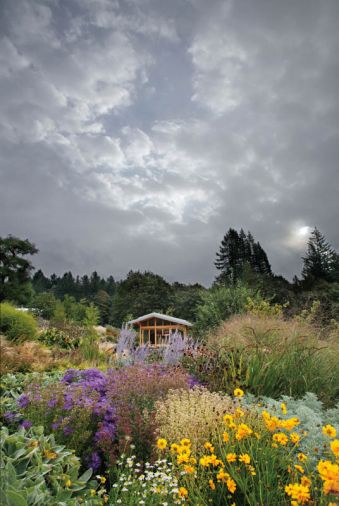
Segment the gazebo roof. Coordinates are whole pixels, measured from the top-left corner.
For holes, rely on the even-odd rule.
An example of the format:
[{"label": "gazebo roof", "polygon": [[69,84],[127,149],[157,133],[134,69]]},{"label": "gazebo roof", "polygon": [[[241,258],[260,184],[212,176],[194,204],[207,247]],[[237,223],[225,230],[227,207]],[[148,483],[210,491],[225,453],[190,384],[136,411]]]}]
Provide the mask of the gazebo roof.
[{"label": "gazebo roof", "polygon": [[141,321],[147,320],[151,318],[157,318],[168,321],[174,323],[191,327],[193,323],[191,323],[186,320],[177,318],[167,315],[162,314],[155,312],[153,312],[148,314],[127,322],[129,324],[135,324],[143,322]]}]

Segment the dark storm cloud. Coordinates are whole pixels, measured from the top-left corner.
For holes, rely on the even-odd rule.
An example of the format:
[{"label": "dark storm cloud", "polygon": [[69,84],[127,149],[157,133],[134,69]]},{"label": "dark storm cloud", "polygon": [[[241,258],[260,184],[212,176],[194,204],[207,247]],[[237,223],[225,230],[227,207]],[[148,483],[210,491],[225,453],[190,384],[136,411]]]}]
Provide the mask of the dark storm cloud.
[{"label": "dark storm cloud", "polygon": [[213,257],[227,227],[250,229],[267,250],[275,271],[290,276],[300,271],[300,259],[310,227],[318,226],[335,247],[339,247],[338,223],[339,95],[339,2],[307,0],[289,1],[248,0],[232,1],[71,0],[66,3],[56,0],[3,0],[0,9],[0,161],[1,235],[10,233],[33,239],[41,250],[34,263],[48,272],[71,270],[79,274],[97,269],[101,274],[125,275],[129,269],[150,269],[174,280],[209,282],[213,279]]}]

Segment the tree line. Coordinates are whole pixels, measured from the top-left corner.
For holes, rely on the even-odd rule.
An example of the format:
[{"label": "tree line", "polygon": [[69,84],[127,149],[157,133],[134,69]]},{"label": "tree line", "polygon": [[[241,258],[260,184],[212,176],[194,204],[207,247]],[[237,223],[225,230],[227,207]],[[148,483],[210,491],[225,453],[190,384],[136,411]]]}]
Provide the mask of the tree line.
[{"label": "tree line", "polygon": [[0,301],[7,300],[38,309],[41,315],[48,319],[67,319],[81,323],[89,304],[98,307],[101,324],[111,324],[119,327],[124,321],[154,311],[162,312],[192,321],[196,320],[198,309],[218,287],[237,287],[241,284],[256,293],[273,302],[284,303],[288,301],[291,309],[300,307],[316,299],[321,301],[326,310],[329,318],[337,317],[339,294],[339,256],[318,229],[314,229],[309,239],[303,262],[301,278],[295,277],[292,284],[282,276],[273,273],[267,254],[259,242],[255,240],[252,234],[230,228],[225,234],[218,249],[214,263],[218,272],[211,288],[207,289],[199,284],[168,283],[163,277],[152,272],[130,271],[125,279],[116,281],[112,275],[104,278],[95,271],[90,275],[75,276],[69,271],[60,276],[53,274],[47,277],[40,269],[32,275],[33,267],[32,262],[27,257],[35,254],[38,250],[30,241],[11,236],[0,238]]}]

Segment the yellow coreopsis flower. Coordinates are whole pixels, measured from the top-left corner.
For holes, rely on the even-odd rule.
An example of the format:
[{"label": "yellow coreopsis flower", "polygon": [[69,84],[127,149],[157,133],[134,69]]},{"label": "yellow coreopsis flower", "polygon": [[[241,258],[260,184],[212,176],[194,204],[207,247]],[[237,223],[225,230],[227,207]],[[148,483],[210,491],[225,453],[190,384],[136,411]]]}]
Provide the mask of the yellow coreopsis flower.
[{"label": "yellow coreopsis flower", "polygon": [[177,453],[179,449],[179,445],[175,443],[172,443],[170,448],[172,453]]},{"label": "yellow coreopsis flower", "polygon": [[290,438],[292,443],[296,444],[299,443],[300,439],[300,436],[296,433],[294,432],[290,434]]},{"label": "yellow coreopsis flower", "polygon": [[190,439],[186,438],[183,438],[180,443],[181,443],[182,446],[191,446],[191,442]]},{"label": "yellow coreopsis flower", "polygon": [[185,454],[181,454],[177,455],[177,463],[180,464],[185,463],[189,463],[189,455]]},{"label": "yellow coreopsis flower", "polygon": [[204,445],[204,447],[205,449],[211,451],[209,452],[214,453],[214,449],[213,445],[209,442],[206,442]]},{"label": "yellow coreopsis flower", "polygon": [[331,438],[335,438],[336,436],[336,429],[332,426],[328,424],[329,425],[324,426],[322,429],[323,434]]},{"label": "yellow coreopsis flower", "polygon": [[330,445],[332,451],[337,458],[339,458],[339,440],[337,439],[333,440]]},{"label": "yellow coreopsis flower", "polygon": [[188,474],[193,474],[195,470],[195,468],[191,465],[185,465],[184,467],[184,471]]},{"label": "yellow coreopsis flower", "polygon": [[234,417],[233,416],[232,414],[226,414],[225,416],[224,414],[223,420],[226,425],[228,425],[233,422]]},{"label": "yellow coreopsis flower", "polygon": [[211,478],[209,481],[209,486],[211,490],[215,490],[216,487],[214,482]]},{"label": "yellow coreopsis flower", "polygon": [[164,450],[167,446],[167,440],[163,438],[159,438],[157,441],[157,446],[160,450]]},{"label": "yellow coreopsis flower", "polygon": [[285,446],[286,445],[288,441],[288,437],[286,434],[282,433],[277,433],[273,435],[273,441],[282,445],[283,446]]},{"label": "yellow coreopsis flower", "polygon": [[306,455],[302,453],[298,453],[298,455],[297,456],[299,461],[301,462],[305,462],[307,460],[307,456]]},{"label": "yellow coreopsis flower", "polygon": [[234,388],[234,396],[238,398],[239,398],[243,397],[244,393],[245,392],[241,389],[240,388],[236,388],[235,390]]},{"label": "yellow coreopsis flower", "polygon": [[237,429],[236,436],[235,436],[238,441],[239,441],[246,437],[250,436],[253,432],[253,430],[247,425],[243,423],[239,425]]},{"label": "yellow coreopsis flower", "polygon": [[286,405],[285,403],[281,403],[280,407],[283,414],[285,415],[287,414],[287,410]]},{"label": "yellow coreopsis flower", "polygon": [[186,498],[188,496],[188,492],[186,488],[184,487],[180,487],[179,490],[178,494],[180,498]]},{"label": "yellow coreopsis flower", "polygon": [[229,442],[229,434],[225,432],[223,434],[223,438],[224,442],[227,442],[225,443]]},{"label": "yellow coreopsis flower", "polygon": [[226,460],[230,463],[236,462],[237,459],[237,455],[234,453],[228,453],[226,456]]},{"label": "yellow coreopsis flower", "polygon": [[227,487],[229,491],[229,492],[233,494],[235,492],[236,488],[236,484],[235,482],[232,478],[228,478],[226,482]]},{"label": "yellow coreopsis flower", "polygon": [[297,464],[294,465],[294,466],[296,470],[303,474],[304,474],[305,471],[304,471],[303,467]]},{"label": "yellow coreopsis flower", "polygon": [[249,455],[247,454],[241,454],[239,457],[239,461],[243,463],[248,465],[249,463],[250,465],[250,460],[251,460]]},{"label": "yellow coreopsis flower", "polygon": [[308,477],[304,476],[302,476],[301,480],[301,484],[305,486],[309,486],[308,487],[311,485],[311,481]]}]

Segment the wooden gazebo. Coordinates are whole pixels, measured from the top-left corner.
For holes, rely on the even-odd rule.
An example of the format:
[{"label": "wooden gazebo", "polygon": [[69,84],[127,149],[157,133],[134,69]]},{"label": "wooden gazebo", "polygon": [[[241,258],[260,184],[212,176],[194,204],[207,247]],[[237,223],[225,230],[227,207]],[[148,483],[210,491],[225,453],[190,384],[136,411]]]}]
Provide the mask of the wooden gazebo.
[{"label": "wooden gazebo", "polygon": [[162,314],[153,312],[128,322],[128,325],[135,327],[138,331],[139,335],[139,345],[146,345],[154,347],[161,346],[166,346],[169,337],[172,332],[179,331],[186,337],[192,325],[191,323],[185,320]]}]

